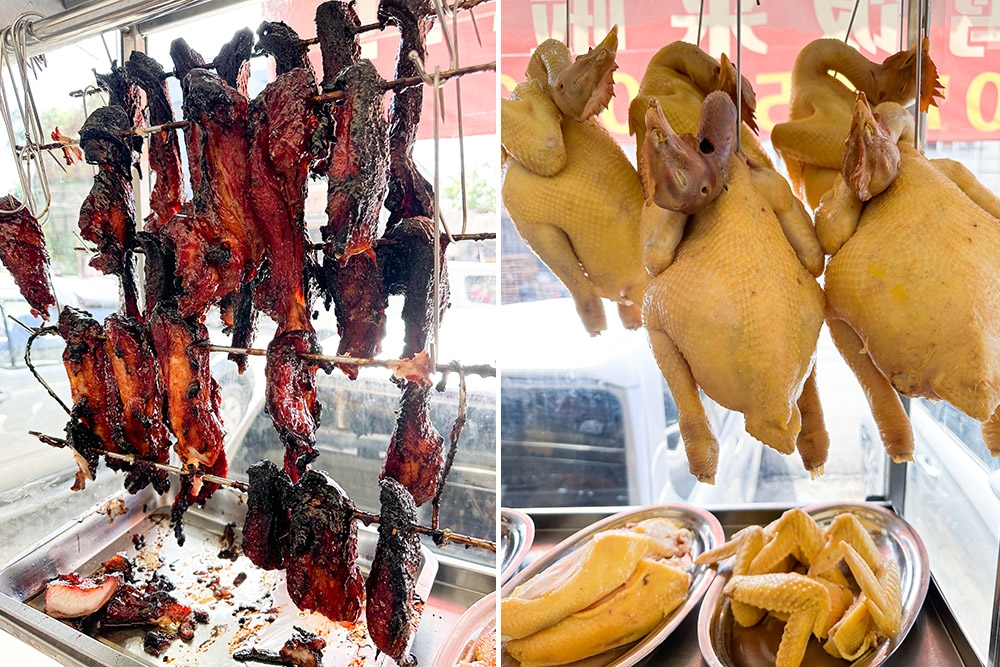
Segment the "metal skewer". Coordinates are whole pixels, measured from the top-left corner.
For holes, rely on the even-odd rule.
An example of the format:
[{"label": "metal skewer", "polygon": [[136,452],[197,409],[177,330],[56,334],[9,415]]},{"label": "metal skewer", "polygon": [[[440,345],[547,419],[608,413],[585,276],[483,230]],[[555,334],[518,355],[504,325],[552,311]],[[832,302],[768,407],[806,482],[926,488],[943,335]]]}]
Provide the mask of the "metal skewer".
[{"label": "metal skewer", "polygon": [[[346,356],[335,356],[307,353],[299,353],[299,357],[307,361],[325,364],[346,364],[367,367],[387,368],[391,370],[396,370],[410,360],[402,359],[379,359],[361,358]],[[437,364],[436,372],[462,372],[487,377],[496,377],[496,367],[487,364],[471,365],[464,365],[457,362]],[[267,350],[258,348],[239,348],[216,345],[206,341],[201,343],[212,352],[216,352],[254,356],[267,356]]]},{"label": "metal skewer", "polygon": [[[452,78],[474,73],[496,70],[496,60],[488,63],[458,68],[441,72],[439,80],[442,82]],[[137,135],[144,137],[157,132],[187,128],[190,121],[180,120],[156,126],[137,128],[122,134],[122,136]],[[385,87],[386,93],[390,90],[397,91],[425,83],[420,76],[416,76],[386,81]],[[338,91],[316,95],[312,98],[314,102],[325,102],[334,101],[345,97],[346,93]],[[80,145],[78,140],[58,142],[36,146],[34,150],[52,150],[71,145]],[[21,151],[24,147],[16,146],[16,150]]]},{"label": "metal skewer", "polygon": [[[248,492],[250,488],[248,483],[200,472],[196,469],[183,469],[178,467],[140,459],[132,455],[122,454],[100,450],[93,450],[99,455],[131,463],[140,463],[183,476],[198,477],[205,481],[227,487],[239,492]],[[491,541],[455,533],[449,530],[412,524],[416,533],[429,536],[439,546],[453,542],[469,547],[474,547],[496,552],[496,543]],[[37,431],[28,431],[29,435],[36,437],[43,443],[56,448],[66,448],[66,440],[41,433]],[[353,507],[353,513],[357,519],[368,525],[380,522],[380,516]]]}]

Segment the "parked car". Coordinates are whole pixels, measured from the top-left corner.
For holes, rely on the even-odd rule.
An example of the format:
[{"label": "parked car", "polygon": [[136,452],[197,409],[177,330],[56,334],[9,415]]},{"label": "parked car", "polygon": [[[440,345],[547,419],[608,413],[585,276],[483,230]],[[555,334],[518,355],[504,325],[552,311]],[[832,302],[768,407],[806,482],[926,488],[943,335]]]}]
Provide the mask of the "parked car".
[{"label": "parked car", "polygon": [[750,502],[754,497],[763,446],[744,431],[742,415],[725,409],[703,396],[710,423],[721,444],[716,485],[701,484],[690,474],[679,431],[677,409],[642,331],[626,331],[609,307],[608,330],[594,339],[583,330],[571,299],[552,299],[501,306],[503,321],[501,407],[502,504],[515,507],[630,505],[681,501],[701,504]]}]

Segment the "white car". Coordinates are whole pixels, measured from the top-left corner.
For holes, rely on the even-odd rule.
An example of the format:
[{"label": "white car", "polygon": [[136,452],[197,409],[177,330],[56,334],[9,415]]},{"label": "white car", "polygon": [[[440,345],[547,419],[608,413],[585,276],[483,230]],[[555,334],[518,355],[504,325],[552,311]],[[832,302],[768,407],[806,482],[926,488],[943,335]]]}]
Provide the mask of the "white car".
[{"label": "white car", "polygon": [[742,417],[703,397],[712,427],[721,445],[716,485],[702,484],[690,475],[677,424],[677,410],[649,348],[645,331],[626,331],[609,307],[607,332],[591,338],[580,323],[572,299],[550,299],[502,306],[501,382],[501,499],[504,506],[527,507],[556,506],[613,506],[685,501],[698,504],[750,502],[754,497],[763,446],[744,431]]}]

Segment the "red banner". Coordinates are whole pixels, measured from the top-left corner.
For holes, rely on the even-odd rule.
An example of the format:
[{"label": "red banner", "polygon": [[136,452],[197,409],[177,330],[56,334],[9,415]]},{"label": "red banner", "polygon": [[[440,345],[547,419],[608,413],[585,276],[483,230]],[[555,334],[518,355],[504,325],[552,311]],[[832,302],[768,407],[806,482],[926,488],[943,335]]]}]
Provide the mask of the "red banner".
[{"label": "red banner", "polygon": [[[945,100],[928,114],[928,141],[1000,140],[1000,0],[949,0],[935,3],[930,17],[931,53],[945,88]],[[755,88],[761,139],[767,138],[773,125],[787,118],[792,66],[802,45],[823,37],[845,38],[856,0],[762,0],[758,6],[753,0],[744,0],[742,20],[742,69]],[[627,134],[627,104],[636,94],[647,63],[657,50],[674,41],[696,41],[700,0],[570,0],[571,50],[580,54],[601,40],[612,25],[619,24],[619,70],[615,73],[616,97],[601,119],[622,143],[635,143]],[[501,47],[502,53],[501,95],[505,97],[522,78],[531,53],[545,38],[565,39],[566,0],[503,0]],[[900,0],[860,0],[849,42],[870,60],[880,62],[900,48]],[[705,0],[700,46],[716,58],[724,51],[735,63],[736,33],[736,0]]]},{"label": "red banner", "polygon": [[[496,61],[496,2],[487,2],[476,7],[473,15],[468,11],[459,12],[456,32],[460,66],[466,66]],[[464,132],[468,135],[496,134],[496,72],[483,72],[463,76],[461,84]],[[384,31],[374,30],[361,34],[362,57],[371,60],[384,79],[393,79],[400,39],[398,29],[388,26]],[[304,38],[316,36],[315,11],[318,1],[283,0],[267,0],[265,14],[269,20],[283,20]],[[437,21],[428,38],[428,55],[425,65],[431,74],[438,65],[442,71],[449,69],[449,53],[440,27]],[[456,106],[456,87],[454,80],[443,84],[445,116],[438,129],[441,137],[456,137],[458,133]],[[418,139],[433,138],[433,96],[426,86]],[[358,0],[357,11],[362,24],[376,23],[377,0]],[[315,45],[310,52],[311,63],[318,75],[322,71],[319,47]],[[453,26],[448,16],[448,33],[452,36]],[[482,45],[477,39],[477,28]]]}]

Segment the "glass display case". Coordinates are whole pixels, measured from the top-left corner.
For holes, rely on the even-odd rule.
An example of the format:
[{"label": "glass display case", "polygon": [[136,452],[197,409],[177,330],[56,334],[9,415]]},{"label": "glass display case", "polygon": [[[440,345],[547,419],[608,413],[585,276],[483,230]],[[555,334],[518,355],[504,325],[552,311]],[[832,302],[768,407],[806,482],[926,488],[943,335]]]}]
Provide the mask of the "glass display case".
[{"label": "glass display case", "polygon": [[[936,602],[961,654],[911,653],[896,664],[996,664],[998,531],[996,461],[982,440],[980,423],[945,402],[903,399],[916,441],[912,463],[895,464],[886,456],[865,393],[824,326],[815,353],[818,391],[831,444],[823,475],[812,480],[796,454],[785,456],[748,435],[743,415],[720,406],[701,392],[708,422],[719,443],[719,467],[714,485],[697,481],[688,471],[675,403],[650,350],[646,330],[626,331],[606,299],[607,330],[594,338],[583,328],[566,287],[522,240],[507,211],[503,210],[502,322],[507,331],[501,346],[501,504],[528,511],[545,546],[624,506],[685,502],[712,509],[730,532],[756,521],[755,513],[822,502],[866,501],[887,504],[915,528],[927,547]],[[794,63],[806,44],[823,37],[843,41],[875,64],[914,43],[923,16],[944,97],[923,116],[920,145],[928,158],[952,158],[968,168],[985,188],[1000,193],[1000,107],[997,66],[1000,61],[1000,5],[996,3],[936,3],[821,0],[795,3],[701,2],[505,0],[501,30],[501,98],[508,98],[523,80],[533,51],[548,37],[567,43],[572,54],[588,54],[616,24],[618,40],[613,98],[598,118],[631,162],[636,162],[635,114],[628,111],[656,51],[676,40],[696,44],[715,59],[725,53],[740,69],[756,95],[757,137],[781,174],[790,175],[770,140],[775,125],[788,119]],[[676,655],[677,664],[688,664],[683,640],[657,656]]]}]

